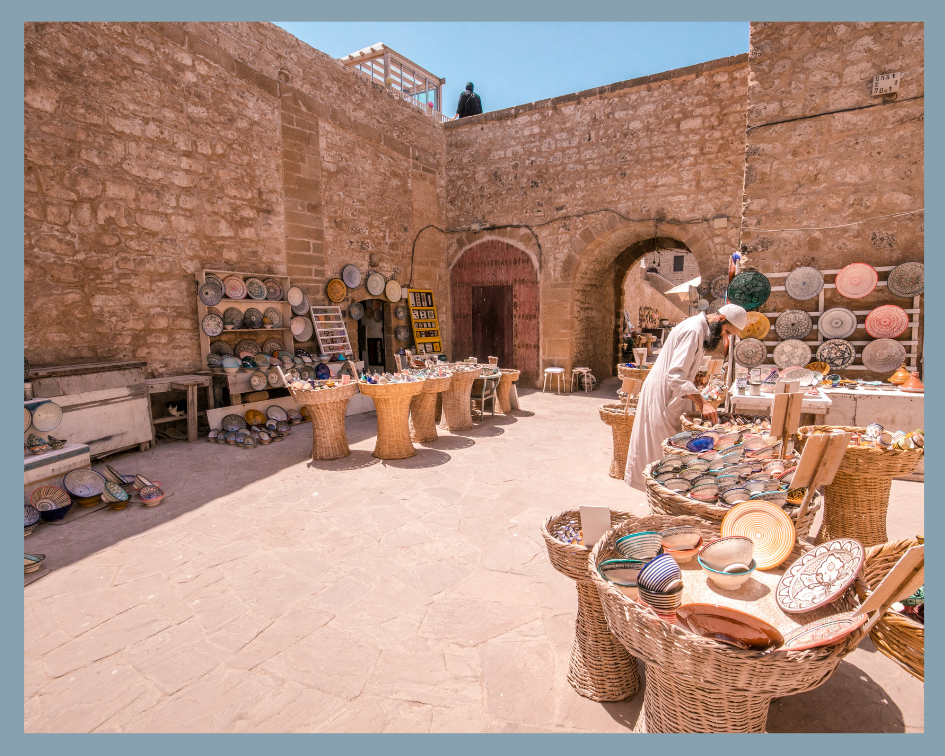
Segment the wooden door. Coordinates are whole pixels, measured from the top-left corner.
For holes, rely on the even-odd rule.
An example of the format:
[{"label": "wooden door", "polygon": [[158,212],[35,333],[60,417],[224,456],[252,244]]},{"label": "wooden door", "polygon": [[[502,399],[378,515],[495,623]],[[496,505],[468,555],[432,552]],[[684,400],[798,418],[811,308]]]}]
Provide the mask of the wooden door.
[{"label": "wooden door", "polygon": [[513,291],[512,285],[500,285],[496,286],[473,286],[471,294],[472,337],[473,351],[471,355],[454,355],[454,359],[462,360],[469,356],[475,356],[483,364],[487,363],[489,356],[498,357],[500,367],[512,367],[513,351],[513,326],[512,313]]}]

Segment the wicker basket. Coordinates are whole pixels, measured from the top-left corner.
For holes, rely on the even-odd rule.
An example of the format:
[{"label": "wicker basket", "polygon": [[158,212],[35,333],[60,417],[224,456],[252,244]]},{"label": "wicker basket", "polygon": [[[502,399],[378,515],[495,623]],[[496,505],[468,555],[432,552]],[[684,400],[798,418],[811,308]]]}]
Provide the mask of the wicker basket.
[{"label": "wicker basket", "polygon": [[[600,405],[599,412],[602,421],[612,427],[613,441],[613,452],[609,472],[610,477],[622,480],[625,475],[629,444],[635,416],[632,412],[625,413],[626,406],[622,403]],[[636,400],[632,399],[629,404],[631,409],[636,408]]]},{"label": "wicker basket", "polygon": [[[915,471],[923,455],[923,449],[903,450],[894,449],[884,450],[871,446],[847,448],[833,482],[824,487],[825,501],[824,521],[820,533],[820,540],[825,541],[843,537],[858,539],[865,547],[887,542],[886,519],[892,479]],[[865,434],[865,428],[841,426],[805,426],[798,429],[798,446],[801,451],[812,433],[838,430]]]},{"label": "wicker basket", "polygon": [[413,443],[424,443],[436,440],[438,437],[435,420],[437,400],[438,395],[449,388],[453,376],[430,378],[423,383],[422,392],[413,397],[410,402],[410,417],[409,422],[410,438]]},{"label": "wicker basket", "polygon": [[[644,479],[650,511],[655,514],[679,516],[683,515],[694,516],[705,522],[714,523],[717,528],[721,528],[721,521],[731,508],[698,502],[665,488],[651,476],[651,469],[655,463],[651,463],[644,468]],[[797,540],[804,541],[809,535],[816,513],[823,506],[823,495],[815,494],[807,509],[803,520],[799,524],[797,520],[800,508],[783,509],[794,525]]]},{"label": "wicker basket", "polygon": [[451,432],[468,430],[474,427],[471,412],[471,392],[474,381],[481,376],[481,370],[471,369],[469,370],[458,370],[452,374],[452,380],[449,388],[441,394],[442,398],[442,416],[440,427]]},{"label": "wicker basket", "polygon": [[[924,682],[924,625],[897,612],[889,610],[871,628],[870,637],[879,651],[896,662],[912,675]],[[873,591],[909,548],[919,545],[919,541],[914,538],[867,547],[862,573],[855,584],[862,602]]]},{"label": "wicker basket", "polygon": [[[763,732],[771,699],[807,691],[824,683],[832,675],[842,658],[853,651],[865,633],[861,628],[834,645],[801,651],[758,652],[741,650],[711,639],[690,634],[680,627],[666,623],[640,604],[628,598],[593,569],[605,559],[620,557],[614,546],[618,538],[629,533],[692,523],[691,518],[651,516],[628,519],[606,534],[591,552],[589,574],[598,591],[609,628],[629,652],[646,663],[646,688],[639,729],[648,732]],[[851,589],[837,601],[837,611],[852,610],[856,605],[855,594]],[[705,531],[704,538],[713,534]]]},{"label": "wicker basket", "polygon": [[499,414],[509,414],[511,411],[510,395],[512,384],[518,380],[520,376],[520,371],[512,369],[501,369],[502,376],[497,387],[497,399],[496,412]]},{"label": "wicker basket", "polygon": [[[580,511],[572,510],[550,518],[542,526],[542,534],[546,543],[550,560],[554,568],[577,583],[578,609],[575,624],[575,637],[572,645],[567,680],[579,694],[594,701],[619,701],[635,695],[640,683],[637,662],[608,630],[599,597],[588,573],[588,550],[585,546],[562,543],[552,534],[561,524],[581,528]],[[615,526],[632,516],[627,512],[611,510],[611,525]]]},{"label": "wicker basket", "polygon": [[411,399],[422,392],[425,381],[424,382],[379,384],[359,383],[361,393],[372,398],[376,409],[378,429],[376,445],[373,454],[378,459],[402,459],[414,456],[416,452],[412,444],[408,422]]},{"label": "wicker basket", "polygon": [[308,408],[312,421],[313,442],[312,447],[312,460],[329,460],[347,457],[350,453],[345,430],[345,416],[348,400],[358,391],[358,385],[353,382],[343,386],[339,385],[333,388],[317,390],[289,388],[292,397],[299,403]]},{"label": "wicker basket", "polygon": [[636,368],[629,368],[621,365],[617,365],[617,374],[620,379],[630,378],[645,381],[651,373],[652,370]]}]

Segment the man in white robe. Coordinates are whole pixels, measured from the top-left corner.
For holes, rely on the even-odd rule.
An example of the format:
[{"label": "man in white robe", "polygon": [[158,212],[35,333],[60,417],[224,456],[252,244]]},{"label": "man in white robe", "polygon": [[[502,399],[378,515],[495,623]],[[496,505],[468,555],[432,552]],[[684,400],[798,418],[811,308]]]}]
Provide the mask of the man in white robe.
[{"label": "man in white robe", "polygon": [[717,413],[714,407],[704,400],[694,382],[706,348],[712,349],[723,339],[735,334],[747,326],[747,312],[735,304],[725,304],[717,314],[707,315],[703,313],[689,318],[672,329],[641,389],[630,441],[624,481],[633,488],[645,490],[643,471],[646,465],[663,457],[661,442],[681,431],[680,415],[694,405],[707,420],[717,421]]}]

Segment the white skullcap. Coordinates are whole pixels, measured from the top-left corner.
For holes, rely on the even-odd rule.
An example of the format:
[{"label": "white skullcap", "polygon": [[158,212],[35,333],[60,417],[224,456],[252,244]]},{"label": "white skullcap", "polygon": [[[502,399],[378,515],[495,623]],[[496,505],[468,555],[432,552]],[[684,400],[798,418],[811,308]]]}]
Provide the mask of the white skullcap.
[{"label": "white skullcap", "polygon": [[748,319],[746,310],[740,306],[730,303],[719,308],[718,312],[722,315],[739,330],[743,330],[748,325]]}]

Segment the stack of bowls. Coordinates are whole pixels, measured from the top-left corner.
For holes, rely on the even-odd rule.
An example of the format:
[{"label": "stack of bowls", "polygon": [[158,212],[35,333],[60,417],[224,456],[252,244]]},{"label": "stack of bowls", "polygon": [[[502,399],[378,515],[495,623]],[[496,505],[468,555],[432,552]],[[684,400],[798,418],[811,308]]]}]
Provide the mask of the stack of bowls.
[{"label": "stack of bowls", "polygon": [[660,618],[673,624],[676,620],[675,613],[681,602],[683,587],[681,569],[671,554],[661,554],[645,564],[637,578],[640,601],[653,609]]},{"label": "stack of bowls", "polygon": [[624,536],[616,541],[616,549],[622,555],[622,559],[605,560],[598,568],[599,572],[604,579],[615,584],[624,595],[634,600],[638,599],[638,590],[637,577],[647,563],[657,557],[662,548],[662,537],[657,531],[644,531]]},{"label": "stack of bowls", "polygon": [[730,536],[711,541],[700,550],[697,558],[699,564],[712,582],[718,587],[724,590],[736,590],[750,578],[757,565],[753,557],[753,543],[750,538],[739,536]]}]

